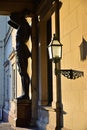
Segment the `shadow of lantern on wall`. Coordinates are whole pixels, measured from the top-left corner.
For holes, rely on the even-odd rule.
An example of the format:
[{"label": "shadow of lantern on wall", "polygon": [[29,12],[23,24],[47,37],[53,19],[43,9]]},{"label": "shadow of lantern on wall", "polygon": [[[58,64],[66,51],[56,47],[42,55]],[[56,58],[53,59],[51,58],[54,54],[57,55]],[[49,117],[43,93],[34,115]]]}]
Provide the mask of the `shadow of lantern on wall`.
[{"label": "shadow of lantern on wall", "polygon": [[79,45],[80,49],[80,57],[82,61],[86,60],[87,58],[87,41],[83,38],[82,37],[82,42],[80,46]]}]

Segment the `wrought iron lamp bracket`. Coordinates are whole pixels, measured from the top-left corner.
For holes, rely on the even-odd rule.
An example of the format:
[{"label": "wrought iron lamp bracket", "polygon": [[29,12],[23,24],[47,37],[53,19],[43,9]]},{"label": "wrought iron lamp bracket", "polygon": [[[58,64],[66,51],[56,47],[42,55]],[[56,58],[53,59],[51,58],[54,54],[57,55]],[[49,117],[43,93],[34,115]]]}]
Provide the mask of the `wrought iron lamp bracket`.
[{"label": "wrought iron lamp bracket", "polygon": [[84,72],[70,69],[62,70],[55,69],[55,74],[56,76],[60,74],[61,74],[67,78],[69,79],[73,79],[73,80],[78,78],[82,76],[84,76]]}]

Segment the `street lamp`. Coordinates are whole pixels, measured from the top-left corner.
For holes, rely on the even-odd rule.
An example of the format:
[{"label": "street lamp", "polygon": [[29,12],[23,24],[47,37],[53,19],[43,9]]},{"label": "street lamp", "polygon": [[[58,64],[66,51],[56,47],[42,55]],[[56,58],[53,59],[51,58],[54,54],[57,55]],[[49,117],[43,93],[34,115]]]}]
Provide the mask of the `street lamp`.
[{"label": "street lamp", "polygon": [[60,43],[59,42],[56,36],[55,37],[55,33],[54,36],[52,40],[48,46],[49,59],[51,59],[55,64],[55,68],[56,82],[56,126],[55,130],[61,130],[61,129],[63,126],[63,107],[62,103],[61,88],[61,78],[60,74],[57,74],[56,71],[59,70],[60,70],[60,61],[62,57],[62,44]]},{"label": "street lamp", "polygon": [[60,61],[62,57],[62,46],[64,46],[60,43],[59,42],[56,36],[55,37],[55,33],[53,37],[53,38],[49,45],[48,46],[49,59],[53,61],[55,63],[55,67],[56,83],[56,129],[54,130],[61,130],[61,129],[63,126],[63,107],[62,102],[61,87],[61,77],[60,73],[61,74],[67,78],[69,79],[73,79],[73,80],[78,78],[85,75],[84,74],[82,71],[81,71],[69,69],[64,69],[66,70],[62,69],[59,68],[61,68],[60,65]]},{"label": "street lamp", "polygon": [[60,43],[59,42],[56,36],[55,37],[55,33],[54,36],[52,40],[48,46],[49,59],[51,59],[55,64],[55,62],[59,62],[59,61],[62,57],[62,44]]}]

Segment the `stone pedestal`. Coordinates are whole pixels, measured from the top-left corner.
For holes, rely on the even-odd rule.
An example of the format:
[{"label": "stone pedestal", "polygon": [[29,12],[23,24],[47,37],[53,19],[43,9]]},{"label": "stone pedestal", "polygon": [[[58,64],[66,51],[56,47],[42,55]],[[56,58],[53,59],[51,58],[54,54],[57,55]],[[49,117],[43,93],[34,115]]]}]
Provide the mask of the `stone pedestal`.
[{"label": "stone pedestal", "polygon": [[37,125],[40,130],[55,130],[56,126],[56,113],[55,109],[54,109],[51,107],[39,107],[39,111],[38,116]]},{"label": "stone pedestal", "polygon": [[14,126],[17,127],[29,127],[31,122],[32,109],[31,111],[32,104],[31,100],[14,100],[15,106],[15,113]]}]

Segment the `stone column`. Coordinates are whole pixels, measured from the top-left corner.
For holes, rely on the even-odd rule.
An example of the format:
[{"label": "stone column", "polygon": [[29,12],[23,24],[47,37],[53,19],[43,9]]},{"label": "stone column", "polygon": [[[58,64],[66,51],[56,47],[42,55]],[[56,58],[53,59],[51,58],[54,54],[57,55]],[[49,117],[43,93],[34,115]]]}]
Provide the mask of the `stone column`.
[{"label": "stone column", "polygon": [[38,95],[38,26],[37,28],[38,23],[38,19],[36,16],[32,18],[32,125],[35,125],[36,124],[37,114],[37,109]]},{"label": "stone column", "polygon": [[39,38],[40,36],[39,51],[39,78],[40,76],[39,83],[39,92],[40,98],[39,96],[40,104],[40,105],[44,105],[44,106],[48,104],[48,85],[47,81],[48,83],[47,78],[47,41],[46,43],[47,39],[46,35],[47,37],[46,32],[47,30],[46,25],[46,21],[40,21],[40,32],[39,36],[40,34]]}]

